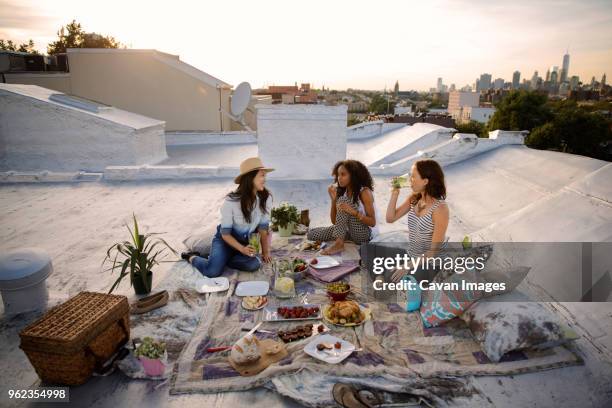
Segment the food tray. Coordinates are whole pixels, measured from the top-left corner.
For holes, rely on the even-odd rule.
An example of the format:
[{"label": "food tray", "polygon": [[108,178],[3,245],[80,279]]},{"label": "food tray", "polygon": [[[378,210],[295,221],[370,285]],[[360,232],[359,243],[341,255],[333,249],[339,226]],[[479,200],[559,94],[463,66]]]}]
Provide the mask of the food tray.
[{"label": "food tray", "polygon": [[277,310],[279,306],[275,306],[267,305],[264,309],[264,321],[272,322],[279,321],[287,322],[288,321],[295,321],[316,320],[320,320],[322,317],[322,308],[320,304],[297,304],[293,305],[286,305],[281,307],[299,307],[299,306],[307,308],[310,307],[318,307],[319,309],[318,313],[314,316],[303,318],[291,318],[287,319],[283,317],[278,314]]}]

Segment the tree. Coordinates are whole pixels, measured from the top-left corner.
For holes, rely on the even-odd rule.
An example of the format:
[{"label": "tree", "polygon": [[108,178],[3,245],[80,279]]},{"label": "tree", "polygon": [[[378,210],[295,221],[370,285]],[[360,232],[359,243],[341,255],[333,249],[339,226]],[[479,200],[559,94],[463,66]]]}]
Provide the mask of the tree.
[{"label": "tree", "polygon": [[543,125],[553,117],[547,104],[547,96],[539,93],[522,90],[512,92],[501,100],[496,107],[496,111],[489,121],[487,125],[488,130],[530,130]]},{"label": "tree", "polygon": [[58,37],[58,40],[48,44],[47,51],[49,55],[54,55],[60,53],[65,53],[67,48],[118,48],[122,45],[113,36],[105,36],[95,33],[88,33],[84,31],[80,23],[79,24],[74,20],[65,26],[62,26],[57,33]]},{"label": "tree", "polygon": [[605,159],[604,144],[612,139],[611,121],[598,114],[576,106],[572,101],[560,104],[553,120],[535,129],[526,139],[526,144],[531,147],[543,149],[551,149],[598,158]]},{"label": "tree", "polygon": [[467,133],[474,134],[480,137],[488,137],[488,133],[486,131],[486,126],[479,122],[472,120],[471,122],[458,124],[454,128],[460,133]]},{"label": "tree", "polygon": [[370,103],[369,110],[377,114],[384,114],[388,113],[388,109],[391,109],[392,105],[383,95],[377,94],[372,97],[372,99]]},{"label": "tree", "polygon": [[0,39],[0,50],[13,51],[20,52],[24,52],[39,55],[38,51],[34,49],[35,44],[31,38],[27,43],[23,43],[18,46],[14,44],[12,40],[6,40]]}]

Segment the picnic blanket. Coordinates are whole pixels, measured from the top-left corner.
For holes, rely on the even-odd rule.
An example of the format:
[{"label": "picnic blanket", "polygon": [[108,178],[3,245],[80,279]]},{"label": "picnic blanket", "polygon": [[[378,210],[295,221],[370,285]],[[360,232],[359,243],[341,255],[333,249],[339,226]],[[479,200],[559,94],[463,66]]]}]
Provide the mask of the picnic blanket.
[{"label": "picnic blanket", "polygon": [[[243,280],[271,280],[273,274],[270,265],[264,265],[257,273],[232,273],[230,290],[225,297],[210,297],[192,337],[183,350],[177,362],[171,381],[170,394],[193,393],[210,393],[245,390],[264,385],[285,375],[308,371],[330,376],[356,378],[390,376],[404,379],[408,382],[426,379],[434,380],[451,376],[494,375],[508,375],[546,370],[566,366],[582,364],[582,360],[570,349],[562,346],[542,351],[519,351],[508,354],[500,363],[491,363],[481,350],[463,321],[457,319],[442,327],[424,329],[418,313],[406,313],[399,303],[366,302],[358,290],[354,298],[371,311],[372,318],[360,326],[350,328],[331,326],[331,334],[351,342],[364,350],[354,353],[341,363],[333,365],[322,362],[304,354],[303,347],[310,339],[287,344],[288,357],[272,365],[256,376],[242,377],[228,363],[228,353],[206,353],[207,348],[234,344],[244,333],[241,327],[251,327],[263,319],[263,311],[250,312],[241,308],[241,299],[232,295],[235,285]],[[305,279],[296,283],[296,290],[302,295],[290,302],[328,303],[324,284],[310,279]],[[294,255],[309,258],[308,254],[291,251],[294,242],[274,242],[274,256]],[[265,322],[260,328],[275,331],[295,326],[304,322]],[[346,277],[353,288],[358,287],[361,277],[358,272]],[[342,260],[358,257],[356,246],[342,253]],[[289,303],[270,297],[271,305]],[[276,337],[272,334],[257,333],[260,339]]]}]

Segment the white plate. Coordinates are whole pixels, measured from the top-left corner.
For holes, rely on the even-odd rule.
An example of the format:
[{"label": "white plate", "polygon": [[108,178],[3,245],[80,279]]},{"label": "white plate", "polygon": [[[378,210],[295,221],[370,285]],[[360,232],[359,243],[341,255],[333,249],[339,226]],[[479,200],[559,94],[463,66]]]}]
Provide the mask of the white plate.
[{"label": "white plate", "polygon": [[317,258],[316,256],[317,262],[314,266],[311,262],[310,266],[317,269],[324,269],[334,267],[340,265],[340,262],[334,258],[330,256],[318,256]]},{"label": "white plate", "polygon": [[260,307],[256,308],[252,308],[246,307],[245,302],[245,301],[246,296],[241,303],[242,308],[249,311],[254,311],[262,309],[268,304],[269,300],[266,296],[266,299],[265,301]]},{"label": "white plate", "polygon": [[240,282],[236,288],[235,295],[239,297],[250,296],[264,296],[268,293],[269,287],[269,282],[265,281],[248,281],[246,282]]},{"label": "white plate", "polygon": [[[334,336],[325,334],[316,337],[304,347],[304,352],[313,357],[328,363],[333,364],[339,363],[348,357],[355,349],[354,345],[344,340]],[[337,342],[341,342],[341,351],[329,350],[318,351],[316,347],[318,343],[329,343],[333,345]]]},{"label": "white plate", "polygon": [[208,293],[219,292],[224,291],[229,289],[229,279],[224,277],[208,278],[203,277],[196,280],[195,284],[195,288],[198,293]]}]

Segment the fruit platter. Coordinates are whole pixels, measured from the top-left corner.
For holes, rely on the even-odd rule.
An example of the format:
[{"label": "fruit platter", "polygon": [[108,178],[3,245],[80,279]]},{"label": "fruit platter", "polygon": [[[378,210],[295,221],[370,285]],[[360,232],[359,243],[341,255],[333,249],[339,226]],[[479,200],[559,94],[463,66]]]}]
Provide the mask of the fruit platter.
[{"label": "fruit platter", "polygon": [[321,319],[322,315],[321,312],[320,305],[316,304],[302,304],[304,305],[281,306],[266,306],[264,309],[264,321],[293,321],[314,320]]}]

